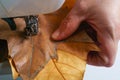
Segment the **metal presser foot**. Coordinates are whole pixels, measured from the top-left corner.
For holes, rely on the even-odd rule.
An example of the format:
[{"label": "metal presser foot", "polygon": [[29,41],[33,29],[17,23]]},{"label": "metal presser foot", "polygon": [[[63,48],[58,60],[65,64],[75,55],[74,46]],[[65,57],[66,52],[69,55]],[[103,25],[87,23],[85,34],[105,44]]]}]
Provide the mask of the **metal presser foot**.
[{"label": "metal presser foot", "polygon": [[38,31],[38,17],[36,16],[31,15],[29,16],[25,16],[24,19],[26,23],[26,26],[24,30],[25,31],[25,35],[28,36],[32,36],[37,35]]},{"label": "metal presser foot", "polygon": [[17,17],[3,18],[2,19],[8,23],[11,29],[12,30],[16,30],[16,26],[17,27],[15,23],[14,18],[24,18],[26,25],[25,29],[24,30],[26,36],[30,36],[37,35],[38,31],[38,16],[32,15],[28,16],[25,16]]}]

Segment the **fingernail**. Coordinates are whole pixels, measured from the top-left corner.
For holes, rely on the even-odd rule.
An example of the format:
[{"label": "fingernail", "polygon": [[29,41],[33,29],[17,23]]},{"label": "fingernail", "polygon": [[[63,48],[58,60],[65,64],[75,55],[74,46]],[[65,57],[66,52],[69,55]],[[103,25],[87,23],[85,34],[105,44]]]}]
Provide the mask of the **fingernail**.
[{"label": "fingernail", "polygon": [[58,31],[57,31],[53,33],[52,37],[53,39],[57,39],[59,36],[60,32]]}]

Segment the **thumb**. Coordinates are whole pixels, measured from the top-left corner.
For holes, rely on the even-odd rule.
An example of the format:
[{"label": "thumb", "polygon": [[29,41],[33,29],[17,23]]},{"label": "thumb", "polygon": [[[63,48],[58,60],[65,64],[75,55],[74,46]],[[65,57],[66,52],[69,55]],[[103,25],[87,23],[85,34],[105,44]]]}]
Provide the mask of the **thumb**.
[{"label": "thumb", "polygon": [[83,18],[84,17],[80,16],[80,12],[79,14],[76,9],[73,8],[69,13],[67,16],[62,22],[57,30],[52,34],[52,38],[55,40],[60,40],[64,39],[68,37],[74,32],[75,32],[77,28],[78,28],[80,23],[81,23],[82,20],[83,22]]}]

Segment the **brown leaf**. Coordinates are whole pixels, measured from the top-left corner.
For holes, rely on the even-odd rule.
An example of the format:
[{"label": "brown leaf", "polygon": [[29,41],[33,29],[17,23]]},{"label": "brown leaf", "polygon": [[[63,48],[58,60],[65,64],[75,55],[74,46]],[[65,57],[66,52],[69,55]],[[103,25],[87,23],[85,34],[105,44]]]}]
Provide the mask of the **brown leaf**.
[{"label": "brown leaf", "polygon": [[[99,51],[99,50],[94,43],[87,35],[83,30],[83,32],[79,31],[69,38],[63,41],[58,42],[52,41],[50,37],[53,32],[59,25],[61,21],[71,9],[75,1],[76,0],[66,0],[66,1],[62,8],[59,10],[55,12],[49,14],[41,15],[40,13],[39,18],[39,32],[36,36],[32,36],[28,38],[26,38],[22,31],[10,31],[8,25],[4,23],[6,25],[4,29],[2,28],[0,28],[1,32],[0,33],[0,39],[4,39],[7,40],[8,44],[9,55],[9,59],[11,63],[11,65],[13,69],[11,70],[16,70],[17,75],[20,75],[24,80],[28,80],[32,79],[37,80],[82,80],[84,74],[87,56],[87,53],[92,50],[95,51]],[[12,75],[15,77],[17,76]]]},{"label": "brown leaf", "polygon": [[94,50],[99,51],[99,49],[92,43],[76,42],[78,43],[74,42],[63,42],[59,44],[58,45],[57,51],[58,59],[51,59],[42,71],[40,71],[36,78],[33,80],[83,80],[85,69],[87,57],[87,53],[91,50]]},{"label": "brown leaf", "polygon": [[[44,65],[50,60],[50,56],[55,56],[51,54],[55,53],[53,52],[54,48],[52,45],[52,43],[49,38],[49,36],[44,27],[46,26],[42,25],[43,27],[40,28],[41,30],[38,34],[37,36],[33,36],[29,38],[26,38],[24,34],[22,33],[24,32],[18,31],[13,31],[9,30],[9,29],[8,25],[7,28],[2,30],[1,30],[0,34],[0,38],[6,40],[7,40],[8,44],[9,56],[12,60],[12,62],[14,65],[17,71],[22,78],[26,80],[30,78],[34,78],[41,69],[43,69]],[[41,23],[44,24],[44,22]]]},{"label": "brown leaf", "polygon": [[[17,70],[21,76],[25,78],[25,80],[28,78],[34,78],[35,75],[36,77],[36,75],[43,67],[49,60],[50,58],[50,53],[53,53],[51,49],[52,49],[52,47],[51,42],[50,42],[48,37],[44,34],[39,33],[37,36],[31,37],[27,39],[26,39],[21,32],[16,32],[18,31],[12,32],[14,31],[9,31],[9,35],[8,33],[3,34],[2,33],[0,37],[5,36],[4,39],[8,41],[9,56],[11,57],[14,63]],[[4,33],[3,30],[2,32]]]},{"label": "brown leaf", "polygon": [[43,70],[41,71],[35,79],[36,80],[81,80],[83,79],[83,75],[85,70],[86,61],[85,61],[81,59],[76,56],[72,55],[67,52],[59,50],[57,51],[59,58],[60,59],[56,60],[54,59],[50,60]]}]

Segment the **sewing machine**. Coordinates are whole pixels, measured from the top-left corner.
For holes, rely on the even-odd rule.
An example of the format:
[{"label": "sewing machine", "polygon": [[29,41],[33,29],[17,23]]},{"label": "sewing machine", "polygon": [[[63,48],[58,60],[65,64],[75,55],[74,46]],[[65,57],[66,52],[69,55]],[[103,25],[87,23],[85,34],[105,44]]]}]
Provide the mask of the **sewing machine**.
[{"label": "sewing machine", "polygon": [[[39,13],[44,14],[45,14],[53,12],[57,10],[61,7],[65,0],[33,0],[35,1],[31,0],[0,0],[0,18],[14,17],[23,16],[41,14]],[[9,80],[10,78],[12,79],[10,66],[8,61],[0,63],[0,80],[7,80],[9,76]]]}]

